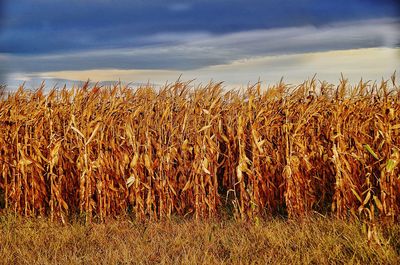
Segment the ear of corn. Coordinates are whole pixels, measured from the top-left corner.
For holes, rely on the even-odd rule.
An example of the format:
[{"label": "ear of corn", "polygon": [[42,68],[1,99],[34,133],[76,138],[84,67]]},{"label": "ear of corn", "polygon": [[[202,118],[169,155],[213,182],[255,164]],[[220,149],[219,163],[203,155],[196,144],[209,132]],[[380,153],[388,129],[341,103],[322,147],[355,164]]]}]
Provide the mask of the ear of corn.
[{"label": "ear of corn", "polygon": [[106,217],[129,213],[138,218],[162,219],[176,215],[206,218],[218,215],[225,209],[232,209],[236,218],[245,220],[267,215],[283,214],[293,218],[306,216],[313,212],[332,213],[341,218],[381,219],[392,222],[399,219],[400,191],[399,149],[400,145],[400,94],[393,77],[393,83],[361,83],[352,87],[343,79],[337,87],[313,79],[293,88],[281,83],[262,91],[259,84],[244,91],[224,91],[221,84],[211,83],[193,90],[190,83],[178,82],[157,90],[149,86],[132,89],[118,84],[112,87],[90,86],[87,82],[82,88],[54,90],[44,94],[43,87],[31,93],[22,87],[14,93],[2,96],[0,102],[0,207],[28,216],[47,215],[59,221],[70,215],[83,214],[88,222],[94,216],[102,220]]}]

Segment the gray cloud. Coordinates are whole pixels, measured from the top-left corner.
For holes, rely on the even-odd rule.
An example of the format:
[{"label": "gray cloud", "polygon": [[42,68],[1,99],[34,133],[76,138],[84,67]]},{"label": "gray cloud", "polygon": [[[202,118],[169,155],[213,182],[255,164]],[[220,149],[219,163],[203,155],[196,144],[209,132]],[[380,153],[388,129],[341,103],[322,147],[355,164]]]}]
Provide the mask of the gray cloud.
[{"label": "gray cloud", "polygon": [[148,44],[140,41],[143,37],[170,32],[208,32],[219,35],[261,29],[286,28],[290,27],[312,25],[318,27],[341,21],[351,21],[387,17],[398,17],[398,1],[392,0],[334,0],[302,0],[298,1],[288,0],[213,0],[174,0],[170,1],[156,0],[149,1],[139,0],[73,0],[69,1],[53,0],[1,0],[0,3],[4,3],[4,16],[0,16],[3,21],[3,29],[0,33],[0,52],[15,54],[28,54],[33,55],[91,50],[141,47]]},{"label": "gray cloud", "polygon": [[192,4],[187,2],[175,2],[177,3],[173,3],[168,6],[168,9],[172,11],[178,12],[182,12],[190,10],[192,8]]},{"label": "gray cloud", "polygon": [[286,28],[267,30],[254,30],[222,35],[214,35],[203,32],[195,32],[188,34],[169,33],[158,34],[148,37],[153,41],[158,39],[163,45],[148,45],[144,47],[68,53],[63,53],[55,55],[4,55],[0,57],[0,65],[7,65],[7,72],[19,72],[26,73],[71,70],[106,69],[161,69],[180,70],[197,69],[214,65],[222,65],[238,60],[269,55],[291,54],[300,53],[322,51],[377,47],[392,47],[398,45],[399,41],[398,29],[400,24],[399,20],[389,19],[381,19],[328,25],[323,27],[314,27],[310,26]]}]

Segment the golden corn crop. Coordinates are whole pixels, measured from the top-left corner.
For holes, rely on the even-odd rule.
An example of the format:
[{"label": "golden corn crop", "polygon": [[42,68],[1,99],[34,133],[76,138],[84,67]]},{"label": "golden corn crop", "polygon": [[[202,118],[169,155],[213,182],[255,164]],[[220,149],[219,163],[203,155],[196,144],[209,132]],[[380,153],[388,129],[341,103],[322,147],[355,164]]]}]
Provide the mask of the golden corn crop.
[{"label": "golden corn crop", "polygon": [[282,83],[263,89],[258,84],[243,91],[225,91],[221,84],[212,83],[194,88],[188,83],[177,82],[158,89],[147,85],[134,89],[117,84],[111,87],[92,86],[87,83],[82,88],[54,89],[45,94],[43,86],[35,91],[28,91],[21,87],[17,92],[0,96],[0,208],[28,216],[44,215],[58,220],[82,213],[88,221],[94,217],[101,219],[128,213],[138,218],[163,219],[175,215],[202,218],[217,216],[229,209],[236,218],[246,220],[261,216],[282,214],[291,217],[303,217],[315,212],[335,215],[340,218],[358,218],[393,222],[400,219],[400,150],[400,91],[394,78],[379,83],[363,82],[351,87],[343,78],[337,86],[312,79],[292,88]]}]

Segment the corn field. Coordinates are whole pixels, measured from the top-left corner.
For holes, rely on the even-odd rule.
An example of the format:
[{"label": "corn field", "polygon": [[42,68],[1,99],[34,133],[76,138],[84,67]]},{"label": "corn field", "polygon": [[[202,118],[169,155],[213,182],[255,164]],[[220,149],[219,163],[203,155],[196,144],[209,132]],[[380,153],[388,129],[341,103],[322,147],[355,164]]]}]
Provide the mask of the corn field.
[{"label": "corn field", "polygon": [[301,218],[314,213],[328,214],[343,219],[358,219],[391,223],[400,220],[400,90],[393,75],[391,80],[378,83],[360,81],[357,85],[350,85],[344,78],[336,85],[311,79],[295,87],[281,83],[264,89],[258,84],[242,90],[225,90],[220,82],[194,87],[191,83],[177,82],[157,89],[148,85],[133,89],[119,84],[109,87],[86,84],[82,87],[55,89],[45,93],[44,85],[33,92],[20,87],[16,92],[0,96],[0,209],[26,216],[47,216],[54,220],[62,220],[75,215],[83,215],[87,221],[128,214],[140,219],[162,219],[174,216],[192,216],[197,219],[216,217],[226,212],[241,220],[252,220],[268,216],[284,215],[290,218]]}]

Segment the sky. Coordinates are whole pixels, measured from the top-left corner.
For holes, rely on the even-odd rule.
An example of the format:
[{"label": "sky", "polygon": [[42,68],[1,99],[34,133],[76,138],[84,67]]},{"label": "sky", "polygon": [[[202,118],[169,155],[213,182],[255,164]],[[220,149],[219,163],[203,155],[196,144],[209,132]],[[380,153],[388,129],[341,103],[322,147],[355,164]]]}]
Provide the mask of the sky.
[{"label": "sky", "polygon": [[257,82],[276,83],[283,77],[286,82],[300,82],[317,74],[317,78],[336,83],[342,73],[352,81],[357,82],[361,77],[374,80],[389,78],[392,73],[400,70],[400,4],[393,0],[338,0],[334,1],[320,0],[241,0],[188,0],[184,1],[104,0],[0,0],[0,82],[7,83],[11,89],[25,81],[28,86],[38,86],[42,80],[47,80],[47,85],[70,83],[89,79],[95,81],[111,81],[120,80],[125,82],[162,84],[178,80],[193,80],[198,83],[207,83],[211,80],[224,81],[227,86],[241,86]]}]

